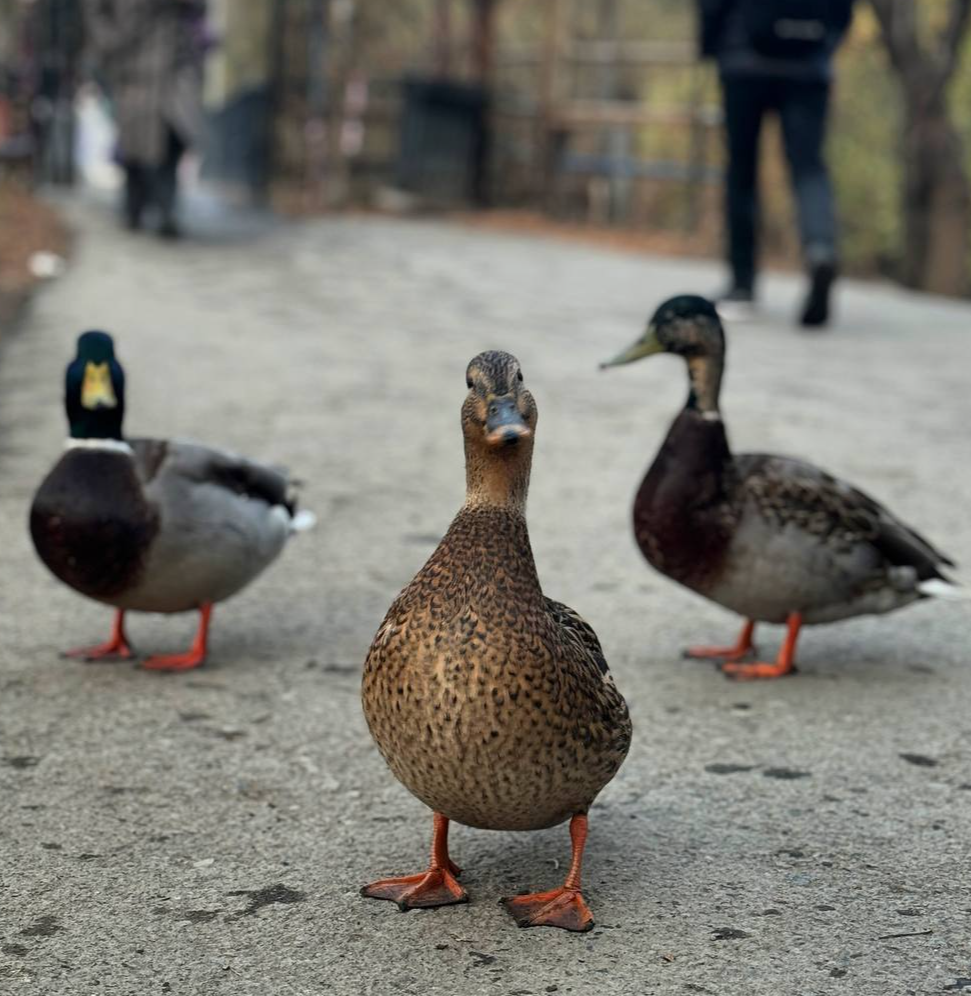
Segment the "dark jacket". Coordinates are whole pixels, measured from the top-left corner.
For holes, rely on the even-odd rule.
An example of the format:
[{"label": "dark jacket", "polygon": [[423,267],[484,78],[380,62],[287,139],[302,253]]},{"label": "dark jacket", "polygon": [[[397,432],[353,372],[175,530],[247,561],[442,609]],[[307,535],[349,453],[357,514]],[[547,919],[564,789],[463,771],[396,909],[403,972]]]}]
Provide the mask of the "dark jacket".
[{"label": "dark jacket", "polygon": [[82,0],[90,43],[101,71],[107,79],[118,126],[118,152],[124,164],[159,165],[165,158],[170,128],[189,147],[198,143],[203,124],[201,96],[202,78],[202,55],[193,33],[199,6],[195,0]]},{"label": "dark jacket", "polygon": [[753,77],[826,82],[832,78],[832,57],[844,37],[852,17],[853,0],[831,0],[831,10],[835,13],[825,44],[811,54],[798,58],[771,58],[757,51],[749,38],[739,0],[697,0],[699,9],[700,49],[702,56],[716,60],[722,77]]}]

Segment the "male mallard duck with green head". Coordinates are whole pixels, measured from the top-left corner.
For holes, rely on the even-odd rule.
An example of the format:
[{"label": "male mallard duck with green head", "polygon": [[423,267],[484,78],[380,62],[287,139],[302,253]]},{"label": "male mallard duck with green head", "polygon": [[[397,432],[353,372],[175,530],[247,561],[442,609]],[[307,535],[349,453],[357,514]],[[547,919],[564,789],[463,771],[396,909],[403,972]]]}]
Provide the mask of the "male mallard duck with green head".
[{"label": "male mallard duck with green head", "polygon": [[288,478],[278,471],[224,451],[190,443],[153,439],[125,439],[122,432],[125,403],[125,376],[108,333],[92,330],[79,336],[77,356],[67,367],[65,403],[70,432],[66,450],[38,489],[30,511],[30,531],[40,559],[62,581],[84,595],[117,608],[112,636],[104,645],[68,651],[68,655],[88,660],[128,659],[134,656],[123,626],[126,611],[169,613],[199,610],[201,622],[190,652],[149,658],[141,666],[156,670],[186,670],[204,663],[212,606],[241,590],[275,559],[292,533],[312,525],[313,515],[296,512]]},{"label": "male mallard duck with green head", "polygon": [[[863,614],[888,612],[931,596],[961,597],[940,571],[954,563],[867,494],[808,463],[780,456],[731,453],[718,404],[725,357],[725,334],[714,306],[703,297],[679,296],[659,306],[643,337],[604,367],[620,365],[665,352],[683,357],[688,367],[689,397],[638,490],[633,511],[635,537],[644,556],[657,570],[694,591],[745,617],[745,625],[735,646],[689,648],[687,656],[722,659],[724,673],[739,678],[776,678],[793,671],[797,636],[802,625],[831,622]],[[756,622],[787,624],[787,636],[774,663],[748,662]]]},{"label": "male mallard duck with green head", "polygon": [[431,865],[423,874],[377,881],[361,891],[367,897],[395,901],[402,910],[468,901],[446,847],[449,821],[493,830],[539,830],[570,820],[573,861],[563,887],[555,890],[505,899],[503,904],[520,926],[554,926],[576,931],[590,930],[594,922],[581,893],[580,871],[590,805],[621,766],[630,744],[631,726],[626,704],[614,685],[593,629],[570,609],[543,596],[531,551],[525,511],[537,410],[513,355],[488,351],[474,358],[467,368],[468,393],[462,408],[467,487],[465,503],[432,556],[392,605],[371,646],[363,676],[363,707],[371,733],[395,776],[434,813]]}]

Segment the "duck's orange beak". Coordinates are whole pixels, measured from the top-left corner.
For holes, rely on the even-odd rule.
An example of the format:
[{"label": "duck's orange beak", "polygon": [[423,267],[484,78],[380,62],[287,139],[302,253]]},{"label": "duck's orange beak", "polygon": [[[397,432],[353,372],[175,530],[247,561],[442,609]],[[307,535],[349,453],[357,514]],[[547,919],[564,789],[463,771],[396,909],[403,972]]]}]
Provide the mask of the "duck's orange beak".
[{"label": "duck's orange beak", "polygon": [[485,430],[486,443],[494,447],[511,446],[532,436],[532,431],[521,414],[514,398],[504,397],[489,400]]}]

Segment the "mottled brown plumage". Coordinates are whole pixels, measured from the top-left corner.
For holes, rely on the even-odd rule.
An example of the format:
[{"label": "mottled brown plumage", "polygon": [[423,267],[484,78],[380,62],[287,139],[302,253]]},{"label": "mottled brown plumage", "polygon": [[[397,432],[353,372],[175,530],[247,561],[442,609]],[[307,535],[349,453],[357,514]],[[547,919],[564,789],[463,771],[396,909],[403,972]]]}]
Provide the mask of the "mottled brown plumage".
[{"label": "mottled brown plumage", "polygon": [[[632,731],[624,700],[614,686],[594,631],[572,610],[543,596],[532,555],[524,513],[537,411],[513,356],[486,352],[472,361],[468,373],[469,392],[462,410],[467,476],[467,499],[435,552],[391,607],[370,648],[363,679],[363,707],[373,737],[395,775],[437,815],[472,826],[498,830],[536,830],[582,815],[623,763]],[[371,889],[366,894],[395,899],[405,906],[426,905],[427,889],[417,896]],[[593,921],[581,917],[571,929],[586,929]],[[453,888],[451,902],[462,898]],[[569,892],[579,898],[578,885]]]},{"label": "mottled brown plumage", "polygon": [[[671,427],[635,498],[633,516],[635,537],[646,559],[658,570],[691,589],[746,617],[746,626],[736,647],[692,649],[689,656],[726,658],[725,672],[740,677],[777,677],[792,670],[796,636],[802,624],[824,623],[857,615],[892,611],[946,587],[941,569],[952,562],[867,494],[803,461],[764,454],[732,454],[719,410],[719,395],[724,366],[725,338],[718,316],[710,302],[691,296],[672,299],[659,307],[645,336],[613,362],[618,365],[663,351],[681,355],[687,363],[690,387],[688,402]],[[751,637],[755,622],[788,623],[790,633],[775,664],[738,663],[752,648]]]}]

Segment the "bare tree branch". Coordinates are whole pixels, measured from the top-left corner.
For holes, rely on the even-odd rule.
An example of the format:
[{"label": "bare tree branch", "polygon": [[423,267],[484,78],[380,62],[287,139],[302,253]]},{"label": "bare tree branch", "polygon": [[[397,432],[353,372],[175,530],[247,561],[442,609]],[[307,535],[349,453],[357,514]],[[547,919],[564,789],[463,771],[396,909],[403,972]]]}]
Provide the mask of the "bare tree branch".
[{"label": "bare tree branch", "polygon": [[[890,58],[898,72],[905,74],[913,71],[915,67],[922,59],[918,38],[915,4],[914,0],[869,0],[880,25]],[[955,2],[966,2],[966,0],[955,0]]]},{"label": "bare tree branch", "polygon": [[941,99],[956,70],[964,39],[971,22],[971,0],[950,0],[947,22],[929,47],[921,47],[916,0],[869,0],[881,27],[882,35],[892,63],[907,91],[913,95],[919,94],[921,101],[937,102]]},{"label": "bare tree branch", "polygon": [[904,171],[903,210],[906,236],[902,245],[902,278],[907,285],[964,294],[968,283],[967,263],[971,226],[971,196],[960,135],[944,95],[956,69],[958,57],[971,20],[971,0],[948,0],[946,25],[922,45],[916,0],[870,0],[906,104],[901,133]]},{"label": "bare tree branch", "polygon": [[938,49],[940,53],[940,63],[941,85],[946,86],[957,68],[957,62],[968,25],[971,14],[971,0],[952,0],[947,24],[938,37]]}]

